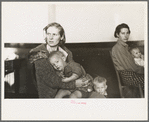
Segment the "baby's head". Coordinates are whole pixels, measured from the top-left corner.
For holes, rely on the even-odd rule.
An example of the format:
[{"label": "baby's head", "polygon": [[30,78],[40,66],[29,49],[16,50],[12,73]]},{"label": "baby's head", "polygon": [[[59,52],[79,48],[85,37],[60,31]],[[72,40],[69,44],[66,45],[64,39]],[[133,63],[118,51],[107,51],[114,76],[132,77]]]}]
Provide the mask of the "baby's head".
[{"label": "baby's head", "polygon": [[107,87],[106,82],[108,81],[104,78],[99,76],[97,76],[93,81],[95,91],[99,93],[104,95],[106,91]]},{"label": "baby's head", "polygon": [[66,59],[63,53],[59,51],[54,51],[52,52],[51,52],[48,59],[50,63],[51,63],[54,68],[55,69],[59,71],[64,71],[64,69],[66,65],[65,59]]},{"label": "baby's head", "polygon": [[141,53],[139,49],[140,48],[135,47],[131,47],[133,48],[129,48],[131,49],[129,50],[133,57],[136,58],[140,58],[141,57]]}]

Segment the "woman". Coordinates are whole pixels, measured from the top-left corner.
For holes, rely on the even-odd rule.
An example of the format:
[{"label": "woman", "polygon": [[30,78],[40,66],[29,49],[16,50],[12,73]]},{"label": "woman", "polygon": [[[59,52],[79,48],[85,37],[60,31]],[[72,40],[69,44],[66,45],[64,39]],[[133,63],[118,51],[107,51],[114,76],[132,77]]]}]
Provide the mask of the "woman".
[{"label": "woman", "polygon": [[54,98],[56,94],[58,89],[75,89],[76,87],[80,87],[86,84],[87,82],[88,81],[84,82],[80,79],[77,80],[72,82],[65,83],[61,82],[61,78],[59,77],[58,76],[54,70],[54,69],[50,63],[48,62],[47,57],[49,56],[50,52],[58,50],[64,53],[66,58],[67,63],[68,62],[72,60],[73,60],[72,52],[69,50],[64,46],[65,42],[65,33],[63,27],[59,24],[54,22],[47,25],[43,30],[44,30],[46,35],[45,38],[46,44],[42,44],[38,46],[30,51],[29,60],[35,67],[35,71],[36,77],[38,94],[40,98]]},{"label": "woman", "polygon": [[122,78],[123,83],[126,85],[138,86],[138,84],[141,84],[142,87],[144,87],[144,68],[135,64],[134,60],[131,54],[129,53],[128,48],[129,48],[127,44],[130,34],[130,30],[128,25],[124,23],[123,23],[119,25],[118,25],[115,30],[114,36],[119,39],[117,41],[117,42],[112,49],[112,57],[116,68],[119,72]]}]

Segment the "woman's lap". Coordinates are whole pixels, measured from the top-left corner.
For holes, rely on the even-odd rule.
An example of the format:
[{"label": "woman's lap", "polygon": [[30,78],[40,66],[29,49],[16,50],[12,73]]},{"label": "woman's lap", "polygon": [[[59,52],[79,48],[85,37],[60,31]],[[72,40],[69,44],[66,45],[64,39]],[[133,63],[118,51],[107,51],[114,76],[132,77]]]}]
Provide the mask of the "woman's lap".
[{"label": "woman's lap", "polygon": [[143,87],[144,87],[144,75],[143,74],[139,74],[132,71],[128,71],[122,70],[123,71],[119,71],[122,81],[124,84],[125,85],[138,87],[138,83],[139,84]]}]

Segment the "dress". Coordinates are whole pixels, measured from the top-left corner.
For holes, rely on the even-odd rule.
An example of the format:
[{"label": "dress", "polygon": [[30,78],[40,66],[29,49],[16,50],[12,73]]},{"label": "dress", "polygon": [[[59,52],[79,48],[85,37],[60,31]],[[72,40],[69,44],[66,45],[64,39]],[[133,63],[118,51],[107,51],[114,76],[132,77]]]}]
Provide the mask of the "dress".
[{"label": "dress", "polygon": [[[47,59],[48,58],[41,58],[38,56],[34,56],[32,55],[34,52],[45,51],[46,56],[48,57],[49,53],[47,49],[46,48],[46,44],[42,44],[38,46],[30,51],[29,58],[30,62],[32,62],[32,66],[35,70],[36,81],[39,98],[54,98],[59,88],[60,89],[74,89],[76,88],[75,83],[75,81],[73,81],[70,83],[63,83],[61,80],[61,79],[56,73],[54,69]],[[71,51],[70,51],[65,47],[61,48],[68,53],[67,61],[70,62],[68,61],[72,60],[72,55]]]},{"label": "dress", "polygon": [[[84,82],[86,80],[90,80],[88,85],[85,87],[81,87],[74,89],[77,90],[81,91],[82,95],[82,97],[87,98],[85,97],[89,97],[90,93],[88,93],[92,91],[92,86],[93,86],[92,82],[93,78],[88,74],[87,75],[84,69],[80,64],[73,61],[70,61],[67,65],[64,70],[64,76],[66,77],[70,77],[72,74],[73,73],[77,74],[79,76],[78,80],[80,78],[84,78]],[[74,92],[74,90],[71,90],[71,92]],[[89,91],[87,90],[91,89],[91,91]]]},{"label": "dress", "polygon": [[121,78],[122,76],[122,80],[125,85],[131,85],[138,86],[138,83],[141,84],[142,87],[144,87],[144,67],[143,67],[136,65],[134,60],[132,56],[129,52],[128,49],[128,45],[125,43],[119,40],[117,42],[112,49],[112,56],[114,64],[116,68],[119,71]]}]

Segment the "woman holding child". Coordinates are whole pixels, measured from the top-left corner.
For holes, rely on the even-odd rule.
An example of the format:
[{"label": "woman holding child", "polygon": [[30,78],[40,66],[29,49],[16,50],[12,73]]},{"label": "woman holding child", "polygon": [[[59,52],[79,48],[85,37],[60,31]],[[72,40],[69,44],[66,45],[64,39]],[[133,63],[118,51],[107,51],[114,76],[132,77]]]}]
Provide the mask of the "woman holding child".
[{"label": "woman holding child", "polygon": [[35,72],[36,76],[37,86],[39,98],[53,98],[55,97],[58,90],[59,89],[65,89],[67,90],[72,89],[76,89],[77,87],[81,87],[87,84],[87,81],[84,82],[82,79],[78,79],[71,82],[62,82],[61,79],[56,73],[54,69],[47,59],[49,55],[52,51],[58,51],[62,52],[65,56],[66,57],[66,61],[68,62],[73,60],[72,52],[65,47],[64,45],[66,40],[65,37],[65,33],[63,27],[59,24],[54,22],[47,25],[43,30],[45,31],[46,35],[45,39],[46,43],[47,44],[42,44],[38,46],[30,51],[29,60],[34,66],[35,68]]},{"label": "woman holding child", "polygon": [[116,39],[117,38],[118,38],[117,42],[112,49],[112,57],[116,68],[119,72],[121,77],[124,84],[130,86],[134,86],[138,87],[138,84],[141,84],[142,87],[144,87],[144,67],[140,66],[135,64],[134,58],[129,51],[129,48],[127,43],[130,35],[130,29],[128,25],[124,23],[122,23],[116,27],[114,35]]}]

